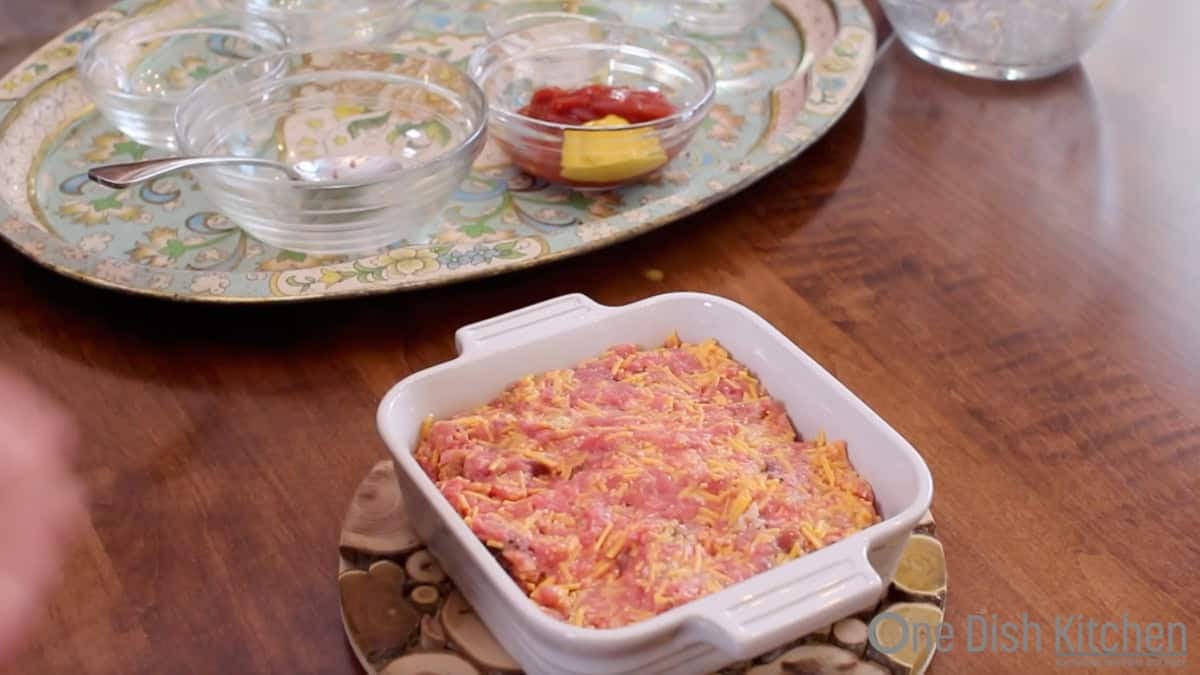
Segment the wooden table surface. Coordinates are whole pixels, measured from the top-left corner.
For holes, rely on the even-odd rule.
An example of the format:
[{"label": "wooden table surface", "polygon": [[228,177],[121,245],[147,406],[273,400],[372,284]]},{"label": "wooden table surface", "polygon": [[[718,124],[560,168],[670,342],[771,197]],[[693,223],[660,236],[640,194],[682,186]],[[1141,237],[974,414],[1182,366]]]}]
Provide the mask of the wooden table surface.
[{"label": "wooden table surface", "polygon": [[[558,294],[580,290],[605,303],[624,303],[669,290],[706,291],[732,297],[760,312],[849,386],[923,452],[935,475],[935,515],[950,560],[950,622],[961,631],[972,614],[1037,621],[1047,629],[1042,653],[969,653],[963,642],[935,659],[935,673],[1036,673],[1054,667],[1050,632],[1057,617],[1170,622],[1200,630],[1200,264],[1200,125],[1196,125],[1199,2],[1130,2],[1081,68],[1032,85],[982,82],[938,72],[894,44],[883,55],[862,97],[840,124],[804,156],[742,194],[692,218],[614,248],[547,267],[444,289],[335,303],[264,308],[180,306],[108,293],[55,277],[5,247],[0,252],[0,336],[5,361],[26,370],[73,408],[87,434],[80,468],[91,490],[91,521],[40,632],[14,673],[354,673],[358,668],[344,642],[333,578],[339,522],[354,486],[385,451],[374,430],[374,407],[387,388],[405,375],[452,357],[455,327]],[[6,0],[0,12],[0,65],[5,66],[99,3],[94,0]]]}]

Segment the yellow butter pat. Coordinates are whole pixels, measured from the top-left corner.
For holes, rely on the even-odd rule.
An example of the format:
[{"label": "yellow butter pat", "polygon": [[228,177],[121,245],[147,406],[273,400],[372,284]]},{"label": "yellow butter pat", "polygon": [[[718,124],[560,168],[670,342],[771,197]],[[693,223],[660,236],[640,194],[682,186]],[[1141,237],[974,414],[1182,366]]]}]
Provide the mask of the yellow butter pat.
[{"label": "yellow butter pat", "polygon": [[[590,183],[604,183],[621,181],[643,175],[666,164],[668,159],[654,131],[646,128],[633,129],[615,129],[608,131],[589,131],[569,130],[564,133],[562,153],[562,176],[567,180]],[[583,125],[589,127],[615,127],[628,125],[627,120],[615,115],[610,115]]]}]

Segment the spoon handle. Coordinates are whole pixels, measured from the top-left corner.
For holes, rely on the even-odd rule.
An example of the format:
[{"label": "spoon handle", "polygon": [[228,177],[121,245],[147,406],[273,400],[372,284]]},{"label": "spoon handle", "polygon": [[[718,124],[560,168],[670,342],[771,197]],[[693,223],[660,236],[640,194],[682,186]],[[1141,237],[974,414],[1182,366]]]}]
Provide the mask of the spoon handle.
[{"label": "spoon handle", "polygon": [[261,166],[276,169],[287,174],[291,179],[299,179],[287,166],[271,160],[243,157],[179,157],[149,160],[139,162],[105,165],[88,170],[89,179],[104,186],[116,189],[123,189],[177,171],[202,166],[229,165]]}]

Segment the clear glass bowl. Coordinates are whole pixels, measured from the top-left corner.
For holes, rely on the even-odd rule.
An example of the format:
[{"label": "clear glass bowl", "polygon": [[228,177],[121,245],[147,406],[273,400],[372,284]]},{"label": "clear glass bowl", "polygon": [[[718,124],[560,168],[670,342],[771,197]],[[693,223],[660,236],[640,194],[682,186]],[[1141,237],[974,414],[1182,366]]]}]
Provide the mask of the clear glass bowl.
[{"label": "clear glass bowl", "polygon": [[495,39],[514,32],[543,24],[570,20],[589,21],[621,22],[621,14],[614,10],[609,3],[596,0],[513,0],[505,2],[498,2],[484,14],[484,20],[487,33],[490,38]]},{"label": "clear glass bowl", "polygon": [[226,6],[271,21],[284,28],[296,48],[339,47],[373,45],[383,45],[397,37],[411,21],[421,0],[219,0]]},{"label": "clear glass bowl", "polygon": [[728,37],[740,34],[746,30],[760,18],[771,4],[771,0],[671,0],[671,9],[672,17],[677,28],[687,34],[709,37]]},{"label": "clear glass bowl", "polygon": [[[165,11],[118,24],[87,41],[78,58],[78,74],[101,113],[113,125],[136,142],[155,148],[175,150],[174,116],[177,106],[197,83],[232,65],[287,48],[287,38],[281,29],[266,21],[238,13],[194,13],[190,11]],[[181,5],[181,10],[194,10],[195,6]]]},{"label": "clear glass bowl", "polygon": [[466,74],[445,61],[425,55],[348,48],[292,52],[258,59],[225,71],[202,84],[179,106],[175,125],[183,154],[258,157],[293,164],[312,159],[381,158],[400,162],[401,169],[351,182],[313,183],[290,181],[277,171],[258,167],[210,167],[196,170],[201,187],[216,207],[249,233],[272,246],[309,253],[334,254],[371,251],[414,235],[446,206],[486,142],[487,108],[482,92]]},{"label": "clear glass bowl", "polygon": [[[716,79],[711,63],[694,43],[686,39],[620,23],[570,21],[540,25],[511,33],[475,51],[468,69],[490,101],[490,136],[516,165],[531,175],[584,190],[605,190],[637,181],[658,170],[686,147],[713,103]],[[590,127],[542,121],[520,113],[536,91],[547,86],[571,89],[592,84],[660,91],[675,107],[677,112],[660,120],[617,127]],[[574,179],[564,176],[563,155],[564,141],[569,135],[583,145],[619,138],[621,143],[647,143],[661,150],[662,161],[653,166],[644,166],[634,173],[602,179]]]},{"label": "clear glass bowl", "polygon": [[972,2],[957,0],[881,0],[881,5],[901,40],[920,58],[945,69],[976,77],[1009,80],[1024,80],[1048,76],[1074,65],[1098,38],[1108,20],[1123,0],[976,0]]}]

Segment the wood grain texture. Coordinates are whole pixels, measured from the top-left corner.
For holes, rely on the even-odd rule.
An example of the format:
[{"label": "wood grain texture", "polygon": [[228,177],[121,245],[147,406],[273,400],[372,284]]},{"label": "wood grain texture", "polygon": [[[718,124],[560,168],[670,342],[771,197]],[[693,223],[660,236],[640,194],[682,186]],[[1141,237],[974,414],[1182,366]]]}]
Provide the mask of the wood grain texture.
[{"label": "wood grain texture", "polygon": [[[947,617],[960,631],[969,613],[1020,614],[1049,627],[1057,615],[1186,623],[1200,630],[1200,543],[1200,327],[1199,128],[1194,121],[1200,2],[1129,2],[1082,67],[1046,81],[1016,86],[974,81],[933,70],[893,43],[847,118],[809,152],[748,191],[702,214],[612,249],[524,273],[433,291],[332,304],[260,308],[177,306],[105,293],[52,275],[7,249],[0,250],[0,346],[7,361],[24,369],[74,407],[88,438],[81,465],[92,493],[92,520],[40,632],[14,673],[354,673],[358,670],[342,636],[336,587],[329,579],[342,513],[362,476],[385,452],[374,431],[375,403],[398,378],[453,356],[453,329],[563,292],[582,291],[604,303],[623,303],[671,289],[720,293],[754,308],[820,361],[919,448],[935,473],[939,538],[945,546],[955,593]],[[66,0],[4,0],[6,31],[0,56],[10,64],[41,39],[47,19],[65,25],[87,5]],[[1052,642],[1039,653],[973,654],[961,648],[937,656],[935,672],[981,675],[1047,671],[1054,666]]]}]

